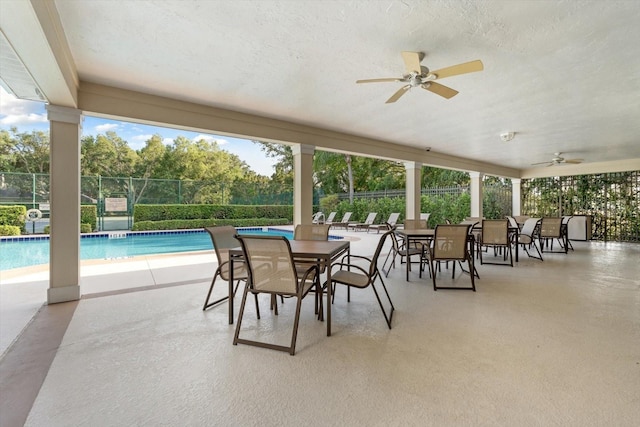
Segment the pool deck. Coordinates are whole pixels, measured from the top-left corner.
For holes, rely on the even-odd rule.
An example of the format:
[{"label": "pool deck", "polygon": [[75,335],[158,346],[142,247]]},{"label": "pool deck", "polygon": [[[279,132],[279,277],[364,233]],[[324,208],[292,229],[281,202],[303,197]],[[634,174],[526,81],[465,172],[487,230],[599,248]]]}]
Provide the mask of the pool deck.
[{"label": "pool deck", "polygon": [[[236,326],[228,324],[227,302],[206,311],[200,310],[215,267],[213,253],[146,257],[116,261],[82,263],[81,301],[46,305],[47,270],[5,274],[0,279],[0,329],[4,344],[18,337],[0,357],[0,426],[141,425],[174,425],[385,426],[389,425],[594,426],[637,426],[640,415],[640,297],[640,244],[575,241],[569,254],[545,254],[544,262],[523,255],[516,267],[479,265],[478,292],[434,290],[428,273],[421,278],[415,268],[407,282],[404,266],[398,264],[384,280],[396,308],[392,330],[388,329],[372,290],[352,291],[350,303],[341,288],[332,306],[332,337],[326,337],[326,325],[316,320],[312,299],[304,299],[295,357],[270,350],[231,344]],[[267,299],[262,298],[263,318],[257,321],[253,305],[248,303],[243,332],[273,342],[288,342],[296,304],[282,303],[277,317],[269,312]],[[371,255],[381,234],[337,231],[352,240],[352,254]],[[444,268],[437,281],[468,286],[468,275],[457,275],[454,281]],[[213,291],[222,297],[224,284]]]},{"label": "pool deck", "polygon": [[[199,283],[209,283],[218,264],[213,250],[204,251],[140,256],[120,259],[98,260],[86,260],[81,262],[81,289],[82,299],[120,293],[145,291],[151,289]],[[48,264],[0,271],[0,358],[46,302],[49,279]],[[375,232],[358,232],[332,229],[331,234],[349,239],[352,243],[352,247],[359,251],[372,251],[380,235]],[[293,230],[293,226],[279,226],[274,228]]]}]

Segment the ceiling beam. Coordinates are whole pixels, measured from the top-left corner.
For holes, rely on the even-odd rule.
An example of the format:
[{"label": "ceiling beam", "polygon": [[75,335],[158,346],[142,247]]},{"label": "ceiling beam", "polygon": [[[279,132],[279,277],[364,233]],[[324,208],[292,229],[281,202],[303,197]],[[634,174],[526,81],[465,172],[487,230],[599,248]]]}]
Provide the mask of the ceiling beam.
[{"label": "ceiling beam", "polygon": [[37,83],[45,98],[52,104],[75,108],[77,104],[77,95],[78,77],[55,4],[52,0],[32,0],[30,1],[1,1],[0,6],[0,26],[7,39],[32,77]]},{"label": "ceiling beam", "polygon": [[198,104],[117,88],[81,81],[78,93],[78,108],[88,114],[100,117],[130,121],[159,126],[286,144],[303,144],[312,145],[321,150],[340,152],[399,161],[415,161],[428,165],[450,169],[479,172],[486,174],[508,177],[520,177],[520,170],[498,166],[462,157],[453,156],[375,139],[361,137],[310,126]]}]

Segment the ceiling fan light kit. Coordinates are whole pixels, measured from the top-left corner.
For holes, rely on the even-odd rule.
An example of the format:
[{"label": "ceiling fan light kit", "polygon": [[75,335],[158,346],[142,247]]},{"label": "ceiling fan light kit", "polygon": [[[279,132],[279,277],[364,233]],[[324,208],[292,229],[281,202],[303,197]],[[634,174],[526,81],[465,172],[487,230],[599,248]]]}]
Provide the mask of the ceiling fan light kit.
[{"label": "ceiling fan light kit", "polygon": [[443,97],[449,99],[458,94],[458,91],[438,83],[434,80],[483,70],[483,65],[481,61],[477,60],[440,69],[432,72],[425,66],[421,65],[421,62],[424,57],[424,53],[420,52],[415,52],[403,51],[402,55],[405,65],[406,73],[400,78],[385,78],[358,80],[355,83],[399,82],[406,84],[396,91],[385,103],[394,103],[411,88],[419,87]]}]

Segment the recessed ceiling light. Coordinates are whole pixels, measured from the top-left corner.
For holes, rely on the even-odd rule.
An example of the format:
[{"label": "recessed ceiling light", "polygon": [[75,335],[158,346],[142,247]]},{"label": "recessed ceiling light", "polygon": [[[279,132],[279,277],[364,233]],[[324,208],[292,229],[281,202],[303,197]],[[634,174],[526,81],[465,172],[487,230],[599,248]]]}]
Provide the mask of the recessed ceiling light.
[{"label": "recessed ceiling light", "polygon": [[512,141],[515,135],[515,132],[505,132],[500,134],[500,138],[503,142],[507,142]]}]

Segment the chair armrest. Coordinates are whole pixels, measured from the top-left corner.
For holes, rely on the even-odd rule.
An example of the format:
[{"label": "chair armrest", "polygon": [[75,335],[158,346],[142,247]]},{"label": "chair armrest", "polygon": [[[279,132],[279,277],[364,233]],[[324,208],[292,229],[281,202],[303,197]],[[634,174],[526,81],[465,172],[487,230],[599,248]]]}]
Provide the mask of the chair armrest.
[{"label": "chair armrest", "polygon": [[318,277],[320,273],[319,274],[319,269],[317,265],[312,265],[304,272],[302,277],[300,278],[298,282],[298,286],[300,286],[304,284],[309,278],[310,275],[313,271],[313,277],[314,279]]},{"label": "chair armrest", "polygon": [[341,271],[344,267],[350,268],[354,268],[361,271],[363,274],[368,275],[368,271],[366,270],[360,266],[353,264],[338,262],[331,265],[332,272],[333,274],[333,267],[338,266],[339,266]]}]

